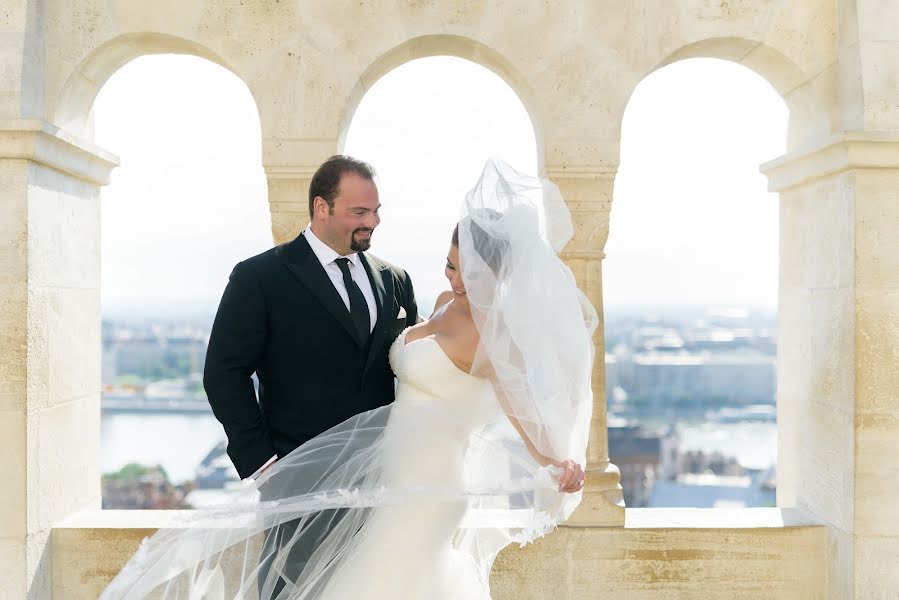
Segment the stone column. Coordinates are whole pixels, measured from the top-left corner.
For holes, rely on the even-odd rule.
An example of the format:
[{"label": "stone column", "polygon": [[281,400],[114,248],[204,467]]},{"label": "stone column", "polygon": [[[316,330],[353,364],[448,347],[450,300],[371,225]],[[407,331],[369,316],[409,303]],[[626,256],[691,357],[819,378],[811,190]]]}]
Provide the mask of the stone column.
[{"label": "stone column", "polygon": [[601,167],[584,167],[546,166],[545,173],[560,189],[571,212],[574,225],[574,237],[562,252],[563,261],[572,269],[578,284],[597,310],[599,321],[594,337],[596,351],[592,385],[594,397],[593,412],[588,450],[587,477],[583,502],[566,524],[573,526],[621,526],[624,522],[624,505],[619,470],[609,461],[606,405],[602,281],[602,269],[603,249],[608,237],[613,184],[618,165]]},{"label": "stone column", "polygon": [[50,598],[49,537],[53,523],[78,511],[100,508],[100,392],[101,388],[100,237],[99,189],[116,163],[115,157],[71,137],[39,120],[14,119],[0,122],[0,298],[0,437],[5,445],[0,461],[3,483],[0,490],[0,588],[6,598]]},{"label": "stone column", "polygon": [[899,590],[899,570],[895,569],[899,548],[899,462],[899,274],[899,133],[845,131],[811,150],[793,153],[763,166],[771,190],[781,193],[780,226],[780,272],[778,352],[778,505],[799,505],[830,526],[832,543],[829,584],[831,598],[881,598],[887,590]]},{"label": "stone column", "polygon": [[835,4],[839,12],[838,57],[831,112],[836,134],[763,166],[773,191],[781,192],[781,251],[778,380],[778,504],[803,506],[830,526],[832,543],[828,587],[832,598],[885,598],[899,588],[899,509],[899,465],[899,266],[899,32],[895,26],[899,11],[896,4],[873,0],[841,0]]},{"label": "stone column", "polygon": [[268,138],[263,139],[263,161],[267,178],[269,203],[271,212],[273,241],[277,245],[288,242],[296,237],[309,224],[308,203],[308,191],[311,178],[320,165],[330,156],[338,153],[338,143],[335,136],[335,140],[307,139]]},{"label": "stone column", "polygon": [[298,234],[304,230],[310,221],[308,211],[308,201],[307,196],[310,182],[315,166],[298,166],[293,170],[279,169],[274,171],[266,167],[269,201],[272,224],[272,235],[274,244],[279,245],[293,240]]}]

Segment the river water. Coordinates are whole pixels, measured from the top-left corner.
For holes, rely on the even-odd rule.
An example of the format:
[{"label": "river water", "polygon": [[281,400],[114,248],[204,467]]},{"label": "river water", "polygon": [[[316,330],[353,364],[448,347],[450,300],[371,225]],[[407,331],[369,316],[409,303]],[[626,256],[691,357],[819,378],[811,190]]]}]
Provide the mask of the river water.
[{"label": "river water", "polygon": [[[116,470],[128,463],[135,462],[148,465],[159,464],[164,467],[173,483],[193,479],[196,466],[216,443],[224,439],[222,427],[210,413],[196,415],[192,414],[103,413],[101,428],[102,456],[101,466],[104,473]],[[735,456],[745,467],[763,468],[775,463],[777,450],[776,424],[756,422],[716,423],[712,422],[678,426],[680,450],[720,451],[727,456]]]}]

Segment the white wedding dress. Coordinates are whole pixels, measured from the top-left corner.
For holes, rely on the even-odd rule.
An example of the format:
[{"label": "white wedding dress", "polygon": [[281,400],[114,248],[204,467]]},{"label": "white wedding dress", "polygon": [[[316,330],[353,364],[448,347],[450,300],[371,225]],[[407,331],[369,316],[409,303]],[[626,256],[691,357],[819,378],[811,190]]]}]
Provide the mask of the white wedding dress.
[{"label": "white wedding dress", "polygon": [[[386,485],[409,489],[419,486],[462,490],[465,486],[464,464],[468,442],[473,432],[500,412],[490,383],[460,370],[448,357],[433,336],[406,341],[407,328],[396,340],[390,350],[390,361],[398,381],[396,397],[384,435],[384,477]],[[423,502],[377,508],[321,598],[331,600],[489,600],[489,585],[470,554],[453,544],[468,506],[466,501]]]},{"label": "white wedding dress", "polygon": [[[269,582],[265,598],[280,600],[490,600],[489,575],[495,555],[510,542],[524,543],[552,530],[566,509],[555,501],[557,484],[548,470],[519,464],[529,459],[525,450],[505,441],[500,447],[490,432],[500,428],[512,429],[489,381],[459,370],[433,336],[407,341],[408,328],[397,337],[388,354],[399,385],[392,405],[352,419],[278,461],[272,481],[284,481],[289,492],[269,504],[253,499],[200,513],[186,529],[162,530],[145,542],[100,598],[105,600],[153,597],[168,600],[215,600],[256,598],[259,550],[247,540],[277,523],[287,524],[296,518],[308,518],[334,507],[347,512],[321,541],[300,576],[290,569],[290,552],[280,551],[278,572],[288,583],[272,595]],[[329,463],[324,479],[312,473],[300,486],[294,479]],[[329,448],[351,449],[335,463]],[[294,535],[296,544],[310,544],[306,536]]]}]

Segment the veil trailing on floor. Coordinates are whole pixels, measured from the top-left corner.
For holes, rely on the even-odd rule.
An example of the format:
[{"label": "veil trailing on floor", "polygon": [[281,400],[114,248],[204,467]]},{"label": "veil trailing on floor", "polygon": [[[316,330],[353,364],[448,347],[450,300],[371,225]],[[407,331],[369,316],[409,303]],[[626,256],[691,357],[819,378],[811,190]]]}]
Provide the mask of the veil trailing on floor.
[{"label": "veil trailing on floor", "polygon": [[[500,161],[488,161],[478,183],[466,196],[459,225],[459,262],[480,341],[471,374],[488,382],[475,425],[464,431],[458,478],[417,480],[404,471],[408,454],[416,449],[415,435],[445,426],[438,411],[417,413],[413,425],[396,415],[391,405],[355,416],[284,456],[226,505],[183,513],[180,523],[149,536],[100,598],[233,598],[330,599],[354,552],[373,531],[379,513],[449,503],[462,509],[452,545],[487,591],[492,560],[509,543],[525,544],[547,533],[571,514],[582,495],[558,493],[558,470],[550,463],[570,458],[584,465],[592,403],[591,378],[596,312],[576,286],[572,273],[556,255],[573,235],[570,215],[555,184],[519,173]],[[403,569],[393,556],[385,561],[385,568]]]}]

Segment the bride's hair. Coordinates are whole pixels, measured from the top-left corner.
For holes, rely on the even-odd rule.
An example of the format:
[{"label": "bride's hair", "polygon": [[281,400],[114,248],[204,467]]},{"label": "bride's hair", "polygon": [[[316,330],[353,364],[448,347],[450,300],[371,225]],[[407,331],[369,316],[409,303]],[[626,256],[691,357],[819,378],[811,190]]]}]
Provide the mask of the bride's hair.
[{"label": "bride's hair", "polygon": [[[503,260],[509,245],[508,241],[492,234],[469,216],[456,224],[452,234],[452,244],[459,248],[459,224],[469,227],[474,250],[495,275],[499,274],[503,264]],[[501,219],[501,214],[497,211],[490,209],[481,209],[479,217],[488,225]]]}]

